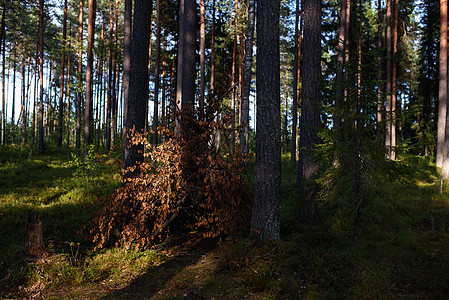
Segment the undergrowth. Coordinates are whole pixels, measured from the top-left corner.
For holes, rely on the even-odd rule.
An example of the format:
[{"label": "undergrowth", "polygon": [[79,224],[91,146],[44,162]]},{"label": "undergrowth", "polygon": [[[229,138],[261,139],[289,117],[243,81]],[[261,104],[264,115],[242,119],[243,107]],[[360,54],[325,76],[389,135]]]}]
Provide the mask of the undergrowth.
[{"label": "undergrowth", "polygon": [[[227,158],[219,154],[209,140],[217,126],[213,119],[201,120],[198,113],[186,113],[185,109],[182,115],[181,135],[165,131],[165,141],[157,146],[152,146],[144,135],[135,133],[132,139],[134,144],[145,144],[145,161],[138,165],[139,175],[126,178],[123,185],[114,192],[104,204],[99,214],[87,228],[93,237],[93,242],[97,247],[116,246],[147,248],[163,240],[169,232],[185,234],[193,231],[204,237],[215,237],[229,235],[247,235],[248,231],[251,200],[250,190],[243,178],[244,160],[238,150],[234,155]],[[125,172],[134,172],[132,169]]]},{"label": "undergrowth", "polygon": [[[385,196],[369,203],[364,210],[358,240],[354,241],[351,231],[341,225],[331,209],[321,207],[322,223],[316,226],[299,225],[294,216],[296,168],[284,157],[281,194],[282,239],[276,242],[268,241],[262,242],[239,238],[225,238],[218,247],[212,246],[206,250],[197,244],[186,248],[175,241],[175,228],[164,234],[173,240],[150,250],[137,250],[133,247],[116,247],[93,251],[93,245],[75,232],[91,220],[91,215],[99,210],[100,204],[120,183],[119,171],[103,166],[94,186],[87,188],[85,180],[71,176],[75,170],[64,165],[70,158],[61,154],[39,157],[20,157],[13,147],[0,150],[0,298],[40,298],[63,299],[71,298],[108,299],[299,299],[327,299],[394,298],[444,299],[449,292],[449,190],[446,184],[440,196],[438,171],[426,158],[413,156],[403,158],[395,165],[394,176],[390,182],[381,184],[379,192]],[[24,251],[24,217],[28,209],[36,210],[40,213],[48,255],[38,260],[26,258]],[[248,170],[252,170],[254,161],[250,161]],[[156,155],[156,150],[147,152]]]}]

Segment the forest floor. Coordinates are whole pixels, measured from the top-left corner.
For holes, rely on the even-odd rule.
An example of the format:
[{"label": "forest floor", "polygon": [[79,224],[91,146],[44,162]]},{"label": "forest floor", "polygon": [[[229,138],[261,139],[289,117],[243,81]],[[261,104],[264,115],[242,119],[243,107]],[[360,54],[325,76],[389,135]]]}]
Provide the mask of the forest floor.
[{"label": "forest floor", "polygon": [[[339,221],[326,210],[322,211],[322,224],[312,227],[298,225],[294,217],[296,168],[284,159],[281,195],[282,240],[278,241],[254,242],[248,239],[225,240],[217,246],[213,240],[169,241],[150,250],[140,251],[118,248],[94,250],[78,231],[98,209],[100,204],[120,183],[119,167],[113,164],[114,158],[105,157],[105,164],[98,175],[91,179],[88,188],[85,178],[73,176],[74,168],[66,163],[72,159],[67,153],[52,151],[50,156],[35,156],[30,150],[14,146],[0,147],[0,298],[93,299],[244,299],[398,298],[441,299],[449,295],[449,186],[440,195],[437,169],[425,158],[410,156],[401,165],[403,178],[382,185],[383,200],[371,204],[365,210],[357,241],[352,231],[344,230]],[[27,258],[24,251],[25,215],[28,210],[38,211],[43,225],[43,237],[49,254],[39,260]]]}]

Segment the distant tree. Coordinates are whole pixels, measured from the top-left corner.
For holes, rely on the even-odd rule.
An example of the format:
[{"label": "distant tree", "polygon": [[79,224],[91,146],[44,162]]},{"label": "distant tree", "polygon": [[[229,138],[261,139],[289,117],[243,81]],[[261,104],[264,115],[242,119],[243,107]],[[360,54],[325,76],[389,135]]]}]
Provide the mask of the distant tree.
[{"label": "distant tree", "polygon": [[259,0],[257,10],[257,63],[256,67],[257,101],[257,121],[255,174],[254,191],[254,199],[251,223],[251,231],[253,235],[266,239],[280,239],[280,194],[281,172],[280,91],[280,48],[279,34],[280,0]]}]

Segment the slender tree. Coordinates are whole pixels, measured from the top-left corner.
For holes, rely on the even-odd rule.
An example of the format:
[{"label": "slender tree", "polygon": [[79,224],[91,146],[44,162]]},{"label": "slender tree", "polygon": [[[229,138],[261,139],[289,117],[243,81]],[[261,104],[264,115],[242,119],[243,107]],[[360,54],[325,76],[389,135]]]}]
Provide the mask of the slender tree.
[{"label": "slender tree", "polygon": [[84,129],[84,136],[86,145],[92,144],[92,137],[91,135],[93,123],[93,54],[94,32],[95,28],[96,8],[96,0],[88,0],[88,39],[87,58],[86,81],[86,98],[85,102]]},{"label": "slender tree", "polygon": [[280,65],[279,34],[280,0],[259,0],[257,11],[257,61],[256,65],[257,89],[257,123],[254,200],[251,223],[251,231],[253,235],[266,239],[279,239],[280,235],[280,201],[279,203],[281,178],[280,103]]},{"label": "slender tree", "polygon": [[[124,99],[128,99],[129,89],[130,64],[131,43],[132,23],[132,0],[125,0],[124,13],[124,29],[123,52],[123,95]],[[124,101],[123,106],[123,112],[124,118],[123,123],[126,124],[127,112],[127,101]],[[124,136],[123,137],[123,141],[125,141]]]},{"label": "slender tree", "polygon": [[62,47],[61,64],[60,87],[59,103],[58,126],[58,138],[57,143],[58,147],[62,148],[63,139],[62,135],[63,129],[63,109],[64,81],[65,59],[65,50],[66,52],[65,46],[66,42],[67,12],[67,0],[65,0],[64,3],[63,27]]},{"label": "slender tree", "polygon": [[83,64],[82,60],[83,46],[82,48],[83,40],[83,14],[84,4],[83,0],[80,0],[79,4],[78,33],[78,58],[77,81],[77,89],[76,112],[76,117],[75,140],[75,149],[79,149],[81,145],[81,111],[83,99],[82,92],[82,68]]},{"label": "slender tree", "polygon": [[[346,26],[348,21],[347,16],[347,10],[348,0],[341,0],[340,20],[340,24],[339,28],[337,46],[338,44],[337,60],[338,62],[336,76],[336,84],[337,86],[335,95],[336,99],[335,101],[337,110],[341,109],[341,103],[344,102],[343,96],[344,94],[344,86],[343,77],[345,48],[345,44],[346,32],[345,34]],[[342,120],[340,111],[336,111],[334,115],[334,127],[336,130],[340,129]]]},{"label": "slender tree", "polygon": [[1,135],[0,141],[1,145],[5,145],[6,139],[5,141],[6,123],[6,116],[5,112],[6,108],[5,101],[5,95],[4,91],[5,83],[5,55],[4,55],[6,50],[4,44],[5,46],[4,40],[5,42],[5,27],[6,9],[6,5],[4,2],[3,7],[2,18],[0,32],[0,49],[2,52],[2,102],[1,125],[1,131],[0,135]]},{"label": "slender tree", "polygon": [[238,20],[238,6],[239,0],[235,0],[234,13],[235,13],[234,22],[234,36],[233,47],[231,79],[231,85],[232,89],[231,94],[231,107],[230,111],[231,117],[231,132],[230,151],[231,155],[234,154],[235,140],[235,117],[236,95],[237,92],[236,87],[236,81],[235,83],[236,76],[237,54],[237,50],[238,28],[239,27]]},{"label": "slender tree", "polygon": [[44,104],[43,72],[44,62],[44,19],[44,0],[39,0],[39,24],[38,28],[39,32],[39,41],[38,45],[39,49],[38,54],[39,52],[39,125],[38,123],[39,133],[38,150],[40,154],[44,153]]},{"label": "slender tree", "polygon": [[205,2],[204,0],[200,0],[200,86],[199,109],[201,113],[201,115],[204,111],[204,106],[205,88],[205,84],[206,80],[205,75],[205,46],[206,42],[205,25]]},{"label": "slender tree", "polygon": [[240,143],[241,151],[244,155],[249,153],[249,102],[251,83],[251,75],[253,56],[253,44],[255,24],[255,0],[248,0],[248,23],[246,32],[245,49],[243,76],[242,92],[241,99],[241,122],[242,130],[240,138]]},{"label": "slender tree", "polygon": [[[210,80],[210,89],[213,93],[214,92],[215,86],[214,87],[215,81],[214,83],[215,77],[215,24],[216,12],[215,1],[217,0],[213,0],[212,7],[212,19],[211,40],[211,54],[210,61],[211,59]],[[248,1],[252,1],[254,0],[250,0]]]},{"label": "slender tree", "polygon": [[377,83],[378,106],[377,107],[377,136],[379,140],[381,140],[382,132],[382,128],[381,126],[382,122],[383,100],[383,89],[382,74],[383,76],[382,69],[382,31],[381,27],[382,23],[382,11],[381,0],[378,0],[378,4],[377,27],[377,45],[378,53],[377,60],[378,64]]},{"label": "slender tree", "polygon": [[391,148],[390,159],[395,160],[396,158],[396,153],[395,149],[396,145],[396,132],[397,124],[396,120],[397,114],[396,110],[397,106],[397,70],[398,60],[397,56],[398,32],[398,21],[399,0],[395,0],[394,20],[393,31],[393,51],[392,56],[393,54],[392,61],[392,84],[391,107]]},{"label": "slender tree", "polygon": [[387,50],[386,65],[386,133],[385,137],[386,155],[387,158],[392,159],[391,155],[392,153],[392,142],[391,138],[392,134],[392,23],[391,0],[387,0],[386,4],[387,6],[387,12],[386,21],[387,25],[386,34],[386,46]]},{"label": "slender tree", "polygon": [[153,129],[153,139],[152,144],[157,146],[158,140],[158,125],[159,121],[158,116],[159,98],[160,78],[160,66],[161,34],[161,0],[157,0],[157,11],[156,22],[157,26],[156,33],[156,38],[155,69],[154,74],[155,72],[155,89],[154,93],[153,126],[152,131]]}]

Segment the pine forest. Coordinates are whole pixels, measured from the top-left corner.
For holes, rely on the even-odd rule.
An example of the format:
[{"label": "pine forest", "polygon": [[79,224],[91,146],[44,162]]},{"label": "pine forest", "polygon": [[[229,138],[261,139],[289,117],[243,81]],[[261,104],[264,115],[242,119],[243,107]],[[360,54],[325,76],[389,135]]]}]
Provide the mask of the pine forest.
[{"label": "pine forest", "polygon": [[393,299],[400,298],[445,299],[449,293],[449,147],[448,0],[10,0],[0,0],[0,299]]}]

